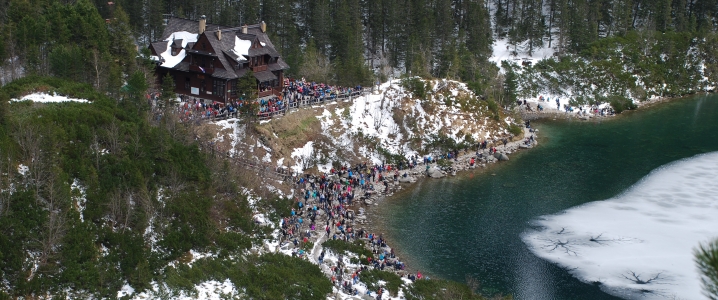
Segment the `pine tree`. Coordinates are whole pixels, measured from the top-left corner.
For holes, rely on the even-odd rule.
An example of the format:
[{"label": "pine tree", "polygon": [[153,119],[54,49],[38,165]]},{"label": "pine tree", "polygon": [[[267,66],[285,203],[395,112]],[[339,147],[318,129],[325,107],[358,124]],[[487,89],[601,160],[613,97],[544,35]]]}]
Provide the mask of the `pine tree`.
[{"label": "pine tree", "polygon": [[160,100],[156,103],[161,110],[167,107],[170,107],[177,102],[176,101],[177,96],[175,92],[175,78],[168,73],[162,78],[161,93]]},{"label": "pine tree", "polygon": [[714,300],[718,299],[718,240],[714,240],[714,241],[705,245],[700,245],[699,248],[694,251],[695,261],[702,276],[701,280],[703,285],[704,293],[709,299]]},{"label": "pine tree", "polygon": [[122,6],[118,5],[113,11],[112,19],[108,26],[109,44],[109,52],[113,58],[121,67],[124,73],[129,74],[132,70],[133,63],[137,54],[131,30],[129,17],[125,12]]},{"label": "pine tree", "polygon": [[333,82],[334,80],[331,76],[333,73],[332,67],[327,57],[326,57],[317,49],[313,40],[310,40],[305,50],[304,56],[304,60],[299,70],[298,75],[311,81],[320,82]]}]

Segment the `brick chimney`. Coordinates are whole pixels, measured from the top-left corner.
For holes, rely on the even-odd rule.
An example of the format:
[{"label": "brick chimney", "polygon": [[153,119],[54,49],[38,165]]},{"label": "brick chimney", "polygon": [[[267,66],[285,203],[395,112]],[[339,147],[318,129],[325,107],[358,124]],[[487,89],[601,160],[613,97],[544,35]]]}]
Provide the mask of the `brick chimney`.
[{"label": "brick chimney", "polygon": [[266,32],[267,27],[265,22],[263,20],[260,25],[260,27],[262,32]]},{"label": "brick chimney", "polygon": [[203,34],[205,32],[206,24],[206,17],[207,16],[203,15],[200,17],[199,24],[199,34]]}]

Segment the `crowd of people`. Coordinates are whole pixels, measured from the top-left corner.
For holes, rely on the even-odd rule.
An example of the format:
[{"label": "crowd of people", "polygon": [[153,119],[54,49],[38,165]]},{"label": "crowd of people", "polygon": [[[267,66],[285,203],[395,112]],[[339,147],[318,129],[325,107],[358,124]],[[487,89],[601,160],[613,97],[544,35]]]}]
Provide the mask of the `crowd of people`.
[{"label": "crowd of people", "polygon": [[269,118],[278,113],[283,114],[286,110],[286,106],[284,102],[281,97],[275,97],[277,96],[266,99],[259,99],[258,102],[259,106],[258,111],[258,115],[260,119]]},{"label": "crowd of people", "polygon": [[[356,210],[362,215],[364,210],[361,204],[376,193],[388,193],[400,178],[416,172],[410,172],[421,164],[428,167],[441,159],[458,160],[461,153],[459,149],[431,156],[410,156],[406,160],[391,164],[384,163],[371,165],[366,163],[336,167],[319,175],[305,174],[294,177],[294,190],[299,191],[294,200],[295,202],[290,215],[281,220],[281,236],[283,241],[294,245],[293,255],[307,258],[312,254],[302,249],[302,245],[311,242],[321,242],[322,238],[346,241],[352,243],[357,240],[364,241],[373,254],[369,257],[362,257],[366,266],[346,272],[342,257],[334,264],[328,267],[331,278],[336,287],[351,295],[358,295],[355,286],[361,278],[361,272],[371,268],[382,270],[394,270],[411,280],[422,279],[421,273],[413,274],[405,274],[406,265],[395,254],[393,249],[389,247],[383,235],[370,232],[358,226]],[[488,148],[490,154],[496,153],[496,145],[507,145],[507,140],[486,140],[474,145],[477,154],[469,159],[469,164],[473,166],[477,160],[482,158]],[[325,252],[323,249],[316,259],[320,265],[325,264]],[[372,296],[380,296],[383,290],[371,291]],[[532,134],[525,142],[534,143]],[[468,154],[469,149],[464,149],[464,153]]]},{"label": "crowd of people", "polygon": [[286,78],[284,84],[283,97],[289,102],[291,107],[294,107],[333,100],[341,96],[346,96],[360,92],[364,89],[359,85],[353,88],[329,85],[324,83],[308,82],[303,78],[300,80],[294,80]]},{"label": "crowd of people", "polygon": [[[242,107],[253,101],[257,104],[256,115],[261,119],[267,119],[286,113],[287,109],[329,101],[363,92],[362,86],[350,88],[313,82],[308,82],[303,79],[295,80],[286,78],[284,82],[284,87],[281,95],[264,97],[257,99],[240,99],[226,103],[184,95],[180,95],[179,104],[174,111],[179,115],[182,121],[191,121],[217,118],[238,117]],[[145,95],[148,103],[153,109],[158,107],[160,92],[152,92]],[[260,84],[259,92],[267,91],[272,88]],[[159,119],[164,112],[158,110],[157,114]]]},{"label": "crowd of people", "polygon": [[182,102],[178,109],[184,119],[188,120],[203,119],[230,117],[235,117],[238,115],[240,108],[244,105],[244,101],[237,101],[228,103],[225,105],[217,102],[209,103],[205,103],[204,101],[196,99],[192,99],[187,101]]},{"label": "crowd of people", "polygon": [[[395,254],[393,249],[389,247],[382,234],[376,234],[362,228],[357,228],[357,218],[356,209],[362,214],[364,210],[360,205],[361,201],[376,193],[388,192],[391,182],[396,182],[399,176],[407,176],[407,171],[416,167],[418,157],[414,156],[407,160],[394,165],[390,164],[381,164],[369,165],[365,163],[334,168],[328,172],[317,176],[308,174],[296,177],[294,188],[300,192],[295,198],[295,204],[289,216],[281,220],[281,228],[282,240],[294,244],[293,255],[303,257],[309,255],[300,246],[318,239],[322,234],[328,239],[341,240],[351,242],[358,240],[364,241],[373,254],[369,257],[362,257],[365,266],[346,274],[341,255],[336,264],[329,267],[333,282],[337,288],[343,289],[345,293],[356,295],[359,291],[353,287],[361,277],[361,272],[373,268],[380,270],[390,270],[401,271],[407,267]],[[324,263],[325,251],[323,250],[317,259],[320,265]],[[381,295],[383,290],[367,291],[373,296]],[[420,272],[419,275],[407,274],[407,278],[414,279],[421,278]]]},{"label": "crowd of people", "polygon": [[258,116],[262,119],[268,119],[276,115],[283,115],[287,109],[292,108],[320,103],[327,101],[332,101],[342,97],[346,97],[350,95],[356,95],[362,91],[362,87],[358,86],[351,88],[330,85],[322,83],[308,82],[303,79],[299,80],[294,80],[288,78],[284,80],[284,87],[281,95],[264,98],[258,100],[259,107]]}]

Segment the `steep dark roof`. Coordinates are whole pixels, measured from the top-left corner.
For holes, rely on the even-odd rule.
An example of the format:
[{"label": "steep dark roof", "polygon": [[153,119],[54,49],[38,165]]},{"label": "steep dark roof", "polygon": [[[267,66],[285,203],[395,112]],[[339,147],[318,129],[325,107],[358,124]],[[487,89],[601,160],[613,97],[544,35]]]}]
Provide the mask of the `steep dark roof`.
[{"label": "steep dark roof", "polygon": [[233,79],[237,78],[237,76],[236,72],[232,69],[227,70],[219,69],[215,69],[214,73],[211,76],[225,79]]},{"label": "steep dark roof", "polygon": [[222,50],[223,54],[225,54],[229,58],[235,62],[239,62],[240,60],[238,55],[232,51]]},{"label": "steep dark roof", "polygon": [[165,52],[167,49],[167,42],[165,41],[160,41],[156,42],[152,42],[151,46],[155,51],[158,56]]},{"label": "steep dark roof", "polygon": [[280,65],[279,61],[278,63],[273,63],[268,65],[268,70],[271,71],[276,71],[286,69],[289,67],[284,67],[287,65],[282,60]]},{"label": "steep dark roof", "polygon": [[255,79],[256,77],[259,81],[260,82],[265,82],[273,80],[275,80],[278,78],[270,71],[260,71],[262,72],[258,72],[254,73]]},{"label": "steep dark roof", "polygon": [[172,69],[175,69],[181,71],[185,71],[185,72],[189,71],[190,62],[183,62],[185,61],[181,62]]},{"label": "steep dark roof", "polygon": [[[289,68],[274,47],[266,32],[262,32],[259,24],[247,26],[247,34],[242,33],[242,27],[231,27],[206,23],[204,35],[216,53],[198,50],[187,51],[199,54],[216,56],[225,70],[216,69],[212,76],[228,79],[238,78],[246,74],[246,69],[234,70],[237,64],[248,59],[234,52],[236,38],[252,41],[257,40],[262,44],[262,48],[249,49],[247,56],[252,57],[266,55],[276,58],[276,62],[269,65],[267,71],[255,73],[255,77],[262,82],[278,78],[270,71],[277,71]],[[168,39],[174,32],[185,31],[191,33],[199,33],[199,21],[174,17],[170,17],[159,42],[152,43],[151,47],[159,54],[167,50],[167,44],[164,40]],[[189,71],[189,62],[181,62],[172,69]],[[182,40],[174,40],[172,47],[181,47]],[[187,48],[192,49],[195,43],[188,43]],[[217,30],[221,31],[221,40],[217,36]]]}]

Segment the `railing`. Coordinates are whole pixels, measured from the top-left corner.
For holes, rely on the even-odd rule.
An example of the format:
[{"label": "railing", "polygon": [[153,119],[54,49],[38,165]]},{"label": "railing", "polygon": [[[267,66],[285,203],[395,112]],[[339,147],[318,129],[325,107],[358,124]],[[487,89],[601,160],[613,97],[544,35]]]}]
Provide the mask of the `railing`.
[{"label": "railing", "polygon": [[279,88],[270,88],[270,89],[258,93],[258,97],[261,98],[274,95],[281,95],[282,90]]},{"label": "railing", "polygon": [[265,71],[269,68],[268,67],[267,65],[259,65],[261,66],[256,66],[252,67],[252,71],[256,73],[257,72]]},{"label": "railing", "polygon": [[355,97],[362,96],[370,92],[370,89],[363,89],[359,91],[355,91],[351,93],[345,93],[337,95],[331,95],[318,98],[311,96],[300,96],[300,98],[291,101],[281,109],[276,111],[260,113],[259,116],[259,120],[269,120],[275,117],[285,115],[288,111],[292,109],[296,109],[307,106],[316,105],[338,101],[340,100],[351,99]]},{"label": "railing", "polygon": [[[311,96],[302,96],[298,99],[290,101],[284,101],[289,103],[281,109],[276,111],[258,113],[257,116],[260,121],[264,121],[283,116],[289,111],[293,109],[297,109],[308,106],[336,102],[336,101],[350,99],[361,96],[371,92],[371,89],[364,89],[350,93],[345,93],[337,95],[331,95],[318,98]],[[192,122],[215,121],[238,117],[240,113],[236,111],[233,112],[226,111],[217,115],[212,115],[209,117],[201,117],[197,119]]]}]

